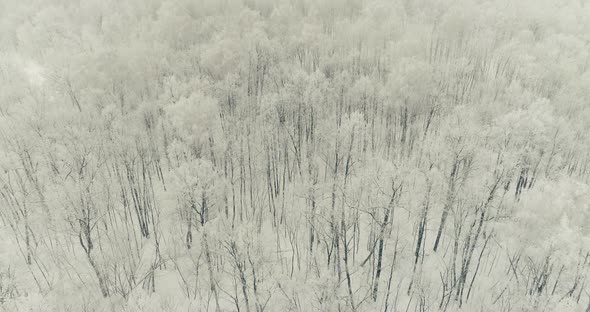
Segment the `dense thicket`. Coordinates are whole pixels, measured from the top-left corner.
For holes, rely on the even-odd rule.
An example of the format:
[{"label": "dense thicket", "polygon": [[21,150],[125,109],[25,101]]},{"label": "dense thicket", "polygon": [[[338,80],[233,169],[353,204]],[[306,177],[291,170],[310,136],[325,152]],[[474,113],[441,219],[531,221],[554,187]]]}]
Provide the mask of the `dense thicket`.
[{"label": "dense thicket", "polygon": [[0,1],[0,311],[589,311],[590,219],[589,153],[590,101],[590,4],[584,1],[384,0],[129,0]]}]

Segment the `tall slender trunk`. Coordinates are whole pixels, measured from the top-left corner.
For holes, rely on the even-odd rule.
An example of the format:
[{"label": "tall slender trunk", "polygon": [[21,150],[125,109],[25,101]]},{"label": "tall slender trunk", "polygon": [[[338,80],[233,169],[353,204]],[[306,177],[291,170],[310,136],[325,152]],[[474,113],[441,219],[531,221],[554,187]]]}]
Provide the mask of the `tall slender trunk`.
[{"label": "tall slender trunk", "polygon": [[373,301],[377,300],[378,289],[380,277],[382,270],[382,261],[384,248],[385,234],[386,229],[389,223],[391,223],[390,218],[390,214],[392,219],[393,219],[395,199],[401,189],[401,185],[396,188],[394,183],[392,183],[392,189],[393,193],[390,200],[389,204],[385,212],[383,222],[381,225],[378,240],[377,264],[375,276],[375,281],[373,287],[372,295]]},{"label": "tall slender trunk", "polygon": [[202,243],[203,243],[205,251],[205,257],[207,264],[208,269],[210,286],[210,290],[213,292],[216,306],[216,310],[217,312],[221,311],[219,303],[219,297],[214,276],[214,273],[211,259],[211,255],[208,242],[208,236],[206,230],[204,230],[203,235],[203,239]]},{"label": "tall slender trunk", "polygon": [[449,188],[447,192],[446,200],[441,217],[440,223],[435,240],[433,250],[436,252],[439,246],[440,241],[446,222],[449,212],[453,204],[455,193],[455,189],[456,179],[459,163],[458,157],[455,157],[453,163],[449,180]]}]

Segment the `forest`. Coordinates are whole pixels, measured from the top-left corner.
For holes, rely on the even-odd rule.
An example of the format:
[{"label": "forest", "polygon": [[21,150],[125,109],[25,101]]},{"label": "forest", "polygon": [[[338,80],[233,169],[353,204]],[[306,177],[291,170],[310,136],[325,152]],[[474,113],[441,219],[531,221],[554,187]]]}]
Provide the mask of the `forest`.
[{"label": "forest", "polygon": [[71,312],[235,311],[239,312],[310,311],[454,312],[590,312],[590,1],[577,0],[0,0],[0,311]]}]

